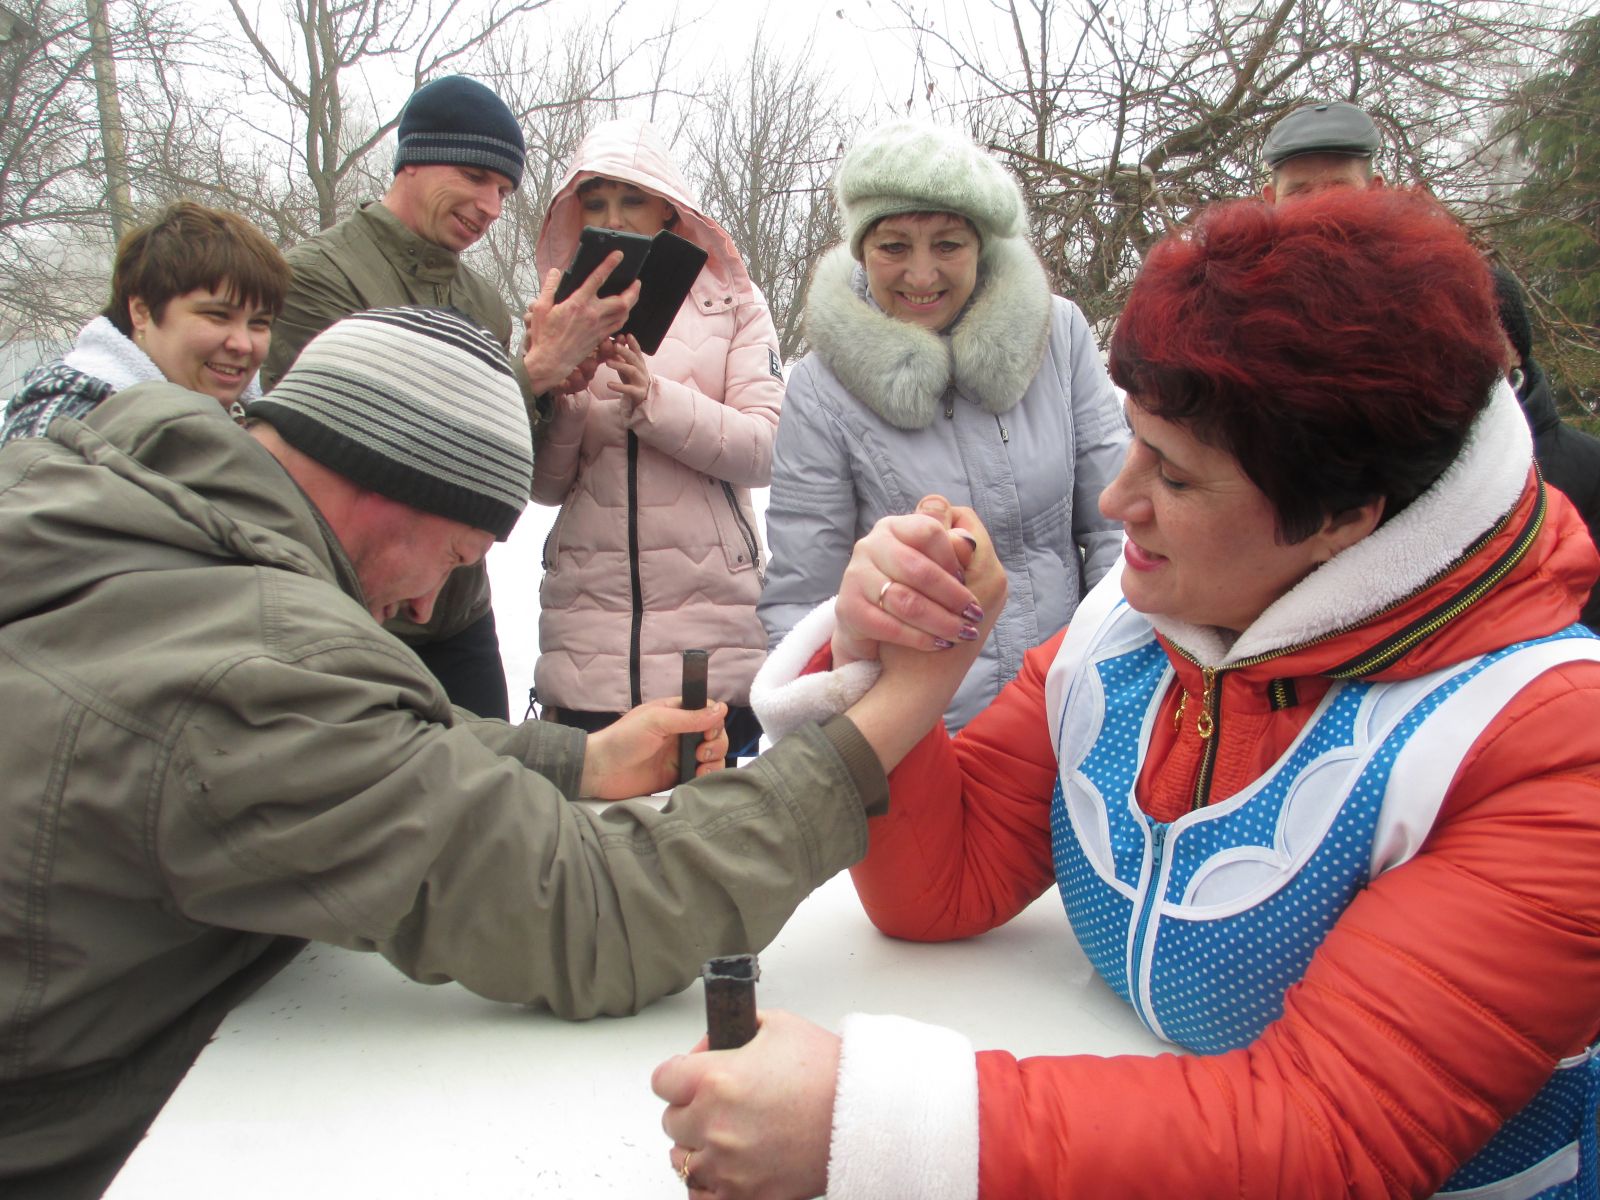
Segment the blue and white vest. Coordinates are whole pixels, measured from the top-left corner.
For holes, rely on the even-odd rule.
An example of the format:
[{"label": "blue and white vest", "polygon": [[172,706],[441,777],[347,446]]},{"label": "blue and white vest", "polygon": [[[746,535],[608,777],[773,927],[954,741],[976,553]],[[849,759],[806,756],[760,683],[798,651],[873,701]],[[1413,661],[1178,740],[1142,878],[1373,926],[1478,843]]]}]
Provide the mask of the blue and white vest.
[{"label": "blue and white vest", "polygon": [[[1405,682],[1337,682],[1273,770],[1238,794],[1166,824],[1147,817],[1134,799],[1135,781],[1173,671],[1147,620],[1127,606],[1118,589],[1100,587],[1080,606],[1047,679],[1059,766],[1051,820],[1056,880],[1075,934],[1100,975],[1158,1036],[1198,1052],[1217,1053],[1249,1045],[1283,1010],[1283,997],[1353,897],[1376,875],[1409,859],[1428,835],[1460,760],[1510,697],[1549,667],[1574,660],[1600,661],[1600,642],[1580,626]],[[1487,1200],[1596,1197],[1596,1107],[1600,1100],[1600,1061],[1593,1050],[1564,1061],[1537,1096],[1447,1182],[1440,1195]]]}]

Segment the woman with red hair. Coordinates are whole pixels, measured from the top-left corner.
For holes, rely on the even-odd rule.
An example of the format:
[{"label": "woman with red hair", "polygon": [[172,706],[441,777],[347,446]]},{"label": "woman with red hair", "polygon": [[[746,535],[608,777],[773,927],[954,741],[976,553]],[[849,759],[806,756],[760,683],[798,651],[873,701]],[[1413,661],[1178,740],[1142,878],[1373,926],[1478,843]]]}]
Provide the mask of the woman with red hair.
[{"label": "woman with red hair", "polygon": [[[1600,643],[1575,621],[1598,564],[1581,519],[1534,471],[1526,424],[1499,373],[1498,335],[1489,274],[1455,222],[1427,197],[1388,191],[1331,193],[1289,208],[1243,203],[1213,210],[1151,251],[1110,344],[1110,375],[1127,392],[1133,445],[1100,507],[1125,529],[1123,560],[993,704],[953,740],[937,726],[906,754],[868,733],[891,777],[890,813],[870,821],[870,850],[853,875],[869,917],[889,935],[926,941],[970,936],[1007,922],[1054,882],[1086,957],[1150,1028],[1190,1056],[1017,1058],[899,1018],[847,1017],[842,1039],[797,1018],[770,1012],[749,1047],[669,1059],[653,1078],[691,1194],[732,1197],[1347,1196],[1594,1197],[1600,1013]],[[929,691],[953,687],[963,663],[940,650],[967,604],[994,601],[993,551],[969,514],[934,503],[917,515],[886,519],[858,544],[828,628],[776,652],[758,685],[758,709],[771,732],[912,679]],[[853,660],[881,650],[882,674]]]}]

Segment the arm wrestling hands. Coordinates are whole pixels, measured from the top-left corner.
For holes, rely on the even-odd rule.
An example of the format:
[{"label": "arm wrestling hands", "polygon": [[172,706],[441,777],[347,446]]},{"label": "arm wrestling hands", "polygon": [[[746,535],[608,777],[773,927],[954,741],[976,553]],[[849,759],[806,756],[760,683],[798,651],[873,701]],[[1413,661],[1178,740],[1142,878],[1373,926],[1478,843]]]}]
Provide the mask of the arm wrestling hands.
[{"label": "arm wrestling hands", "polygon": [[983,526],[971,509],[952,505],[943,496],[925,496],[912,514],[882,518],[856,545],[840,583],[832,645],[835,666],[862,659],[879,659],[884,669],[876,684],[846,713],[872,747],[887,773],[939,722],[1003,607],[1007,585],[1006,573]]},{"label": "arm wrestling hands", "polygon": [[643,796],[670,787],[678,781],[680,733],[702,733],[704,738],[697,750],[697,778],[723,768],[729,744],[724,725],[728,705],[714,700],[701,709],[683,710],[680,697],[650,700],[633,708],[612,725],[588,736],[580,788],[581,796],[610,800]]},{"label": "arm wrestling hands", "polygon": [[[984,620],[987,606],[997,613],[1005,593],[1005,576],[972,509],[954,507],[941,495],[924,496],[913,514],[883,518],[856,544],[840,584],[832,648],[834,665],[879,658],[879,645],[889,643],[915,650],[949,650],[958,642],[980,643],[978,623]],[[988,552],[974,570],[987,573],[968,583],[967,572],[977,554],[980,535]],[[985,606],[975,589],[985,584],[998,590]]]},{"label": "arm wrestling hands", "polygon": [[[971,510],[950,505],[943,497],[929,496],[910,515],[884,518],[857,544],[840,585],[833,648],[835,664],[866,658],[880,658],[884,674],[848,714],[890,770],[940,718],[1004,604],[1007,577],[983,528]],[[673,1142],[671,1164],[688,1179],[690,1197],[724,1200],[805,1200],[825,1193],[841,1043],[839,1036],[799,1017],[779,1011],[762,1012],[757,1036],[740,1050],[709,1052],[703,1039],[691,1052],[662,1062],[652,1075],[652,1090],[668,1104],[662,1126]]]},{"label": "arm wrestling hands", "polygon": [[616,250],[567,298],[558,305],[554,299],[563,272],[557,267],[547,272],[539,297],[530,303],[525,312],[524,366],[535,391],[570,393],[585,389],[606,353],[608,340],[625,322],[641,291],[637,280],[617,296],[599,297],[599,289],[624,256]]}]

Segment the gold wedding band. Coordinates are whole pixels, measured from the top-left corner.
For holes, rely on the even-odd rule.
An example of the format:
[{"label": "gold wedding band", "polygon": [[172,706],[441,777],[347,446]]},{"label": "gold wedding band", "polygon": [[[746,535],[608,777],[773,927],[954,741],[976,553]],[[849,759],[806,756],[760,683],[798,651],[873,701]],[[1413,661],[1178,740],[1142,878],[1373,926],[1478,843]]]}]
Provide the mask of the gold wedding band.
[{"label": "gold wedding band", "polygon": [[886,580],[882,585],[877,595],[876,602],[881,609],[885,607],[885,599],[886,595],[893,583],[893,580]]},{"label": "gold wedding band", "polygon": [[690,1162],[693,1152],[692,1150],[686,1150],[684,1157],[678,1168],[678,1174],[681,1182],[687,1187],[692,1187],[691,1178]]}]

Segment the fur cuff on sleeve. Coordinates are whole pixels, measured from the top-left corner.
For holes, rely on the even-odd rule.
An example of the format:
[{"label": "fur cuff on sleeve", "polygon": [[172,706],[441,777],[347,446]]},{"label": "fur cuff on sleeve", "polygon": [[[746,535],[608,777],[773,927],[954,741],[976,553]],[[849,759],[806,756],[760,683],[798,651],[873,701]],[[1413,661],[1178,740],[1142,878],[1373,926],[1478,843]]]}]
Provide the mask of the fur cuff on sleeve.
[{"label": "fur cuff on sleeve", "polygon": [[843,1021],[841,1054],[830,1150],[827,1200],[894,1200],[911,1195],[924,1200],[976,1200],[978,1193],[978,1092],[976,1062],[970,1041],[953,1031],[900,1017],[852,1014]]},{"label": "fur cuff on sleeve", "polygon": [[877,661],[859,661],[830,671],[801,675],[809,661],[833,638],[835,599],[829,599],[807,614],[767,657],[751,684],[751,703],[768,738],[774,743],[807,722],[824,722],[855,704],[875,683],[882,669]]}]

